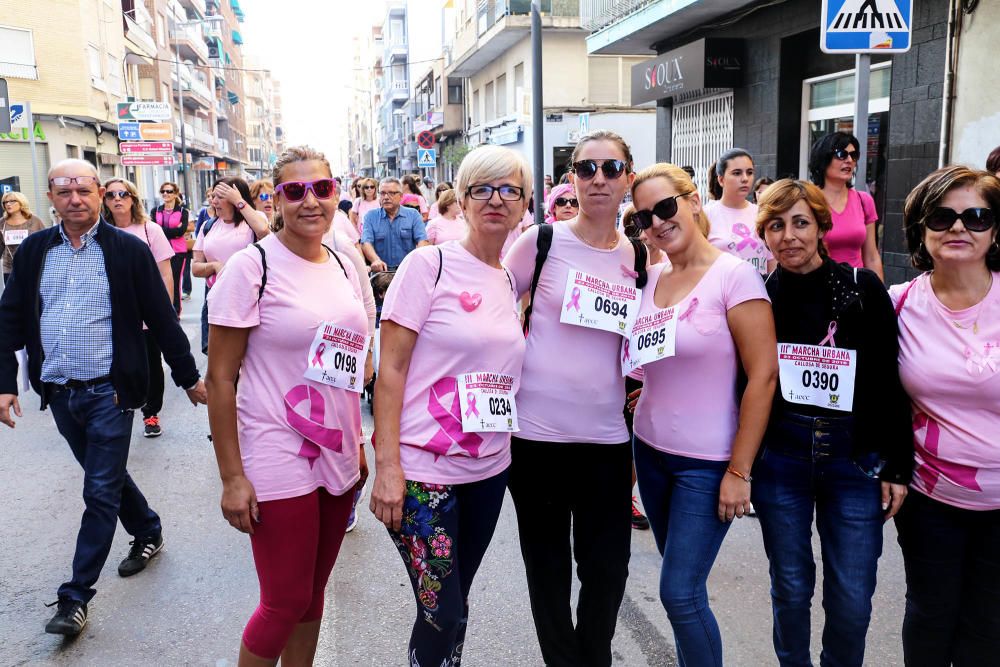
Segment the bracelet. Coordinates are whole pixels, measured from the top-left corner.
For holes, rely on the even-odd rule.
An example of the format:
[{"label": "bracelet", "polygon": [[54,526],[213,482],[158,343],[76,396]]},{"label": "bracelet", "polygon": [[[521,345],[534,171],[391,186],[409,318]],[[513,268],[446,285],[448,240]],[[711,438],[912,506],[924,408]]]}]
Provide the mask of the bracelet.
[{"label": "bracelet", "polygon": [[726,470],[727,473],[732,474],[740,478],[749,484],[752,482],[752,476],[743,473],[736,469],[731,465],[729,465]]}]

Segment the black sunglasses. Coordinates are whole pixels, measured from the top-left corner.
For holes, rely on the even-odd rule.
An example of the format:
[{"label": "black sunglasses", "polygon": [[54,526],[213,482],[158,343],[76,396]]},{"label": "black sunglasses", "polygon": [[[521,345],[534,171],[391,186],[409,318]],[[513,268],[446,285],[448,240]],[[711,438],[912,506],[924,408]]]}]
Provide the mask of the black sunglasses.
[{"label": "black sunglasses", "polygon": [[583,180],[589,180],[595,177],[599,168],[602,171],[606,179],[613,180],[622,176],[625,172],[627,168],[627,163],[621,160],[611,159],[601,161],[590,159],[575,161],[572,165],[573,170],[577,177]]},{"label": "black sunglasses", "polygon": [[860,159],[860,152],[856,150],[854,151],[849,151],[844,148],[834,149],[831,154],[838,159],[843,161],[849,157],[856,162]]},{"label": "black sunglasses", "polygon": [[578,199],[574,198],[567,198],[559,197],[554,200],[554,204],[561,207],[569,205],[574,208],[578,208]]},{"label": "black sunglasses", "polygon": [[634,213],[633,220],[637,229],[642,230],[649,229],[653,224],[653,217],[654,215],[662,220],[667,220],[673,217],[678,212],[678,198],[686,196],[686,193],[665,198],[656,203],[651,210],[638,210]]},{"label": "black sunglasses", "polygon": [[996,219],[992,210],[988,208],[969,208],[961,212],[945,207],[938,207],[923,220],[926,228],[936,232],[943,232],[951,229],[957,219],[961,219],[966,230],[973,232],[983,232],[989,230],[995,225]]},{"label": "black sunglasses", "polygon": [[160,194],[173,194],[177,191],[170,189],[165,189],[160,191]]},{"label": "black sunglasses", "polygon": [[130,198],[131,194],[127,191],[106,191],[105,196],[104,194],[105,199],[123,199]]}]

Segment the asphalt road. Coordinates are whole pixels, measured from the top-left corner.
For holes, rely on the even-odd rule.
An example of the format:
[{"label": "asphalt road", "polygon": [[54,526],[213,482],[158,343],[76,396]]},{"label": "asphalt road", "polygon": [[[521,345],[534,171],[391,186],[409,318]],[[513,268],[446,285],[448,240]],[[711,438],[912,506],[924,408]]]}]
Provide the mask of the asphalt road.
[{"label": "asphalt road", "polygon": [[[180,388],[169,387],[161,416],[165,435],[152,441],[141,437],[141,421],[137,416],[128,470],[163,520],[165,547],[144,572],[127,580],[117,577],[117,563],[127,553],[129,536],[120,528],[90,609],[90,621],[81,636],[71,641],[42,632],[58,585],[68,577],[81,512],[82,472],[34,394],[21,397],[25,414],[15,430],[0,432],[0,665],[234,665],[242,629],[256,605],[258,589],[248,539],[228,526],[218,510],[220,487],[204,407],[193,408]],[[355,531],[347,535],[329,585],[317,661],[318,665],[405,665],[405,649],[415,609],[404,567],[383,527],[365,510]],[[513,510],[508,497],[496,533],[474,586],[464,665],[541,665],[541,659],[531,620]],[[768,573],[756,519],[738,520],[729,533],[710,579],[711,602],[722,629],[726,664],[744,666],[773,665]],[[659,559],[650,532],[633,531],[630,577],[614,643],[615,665],[676,665],[671,629],[658,598]],[[900,640],[904,584],[901,558],[891,522],[885,529],[885,545],[865,663],[882,667],[902,664]],[[200,299],[185,302],[184,328],[197,344]],[[813,653],[817,662],[823,617],[818,599],[813,612]]]}]

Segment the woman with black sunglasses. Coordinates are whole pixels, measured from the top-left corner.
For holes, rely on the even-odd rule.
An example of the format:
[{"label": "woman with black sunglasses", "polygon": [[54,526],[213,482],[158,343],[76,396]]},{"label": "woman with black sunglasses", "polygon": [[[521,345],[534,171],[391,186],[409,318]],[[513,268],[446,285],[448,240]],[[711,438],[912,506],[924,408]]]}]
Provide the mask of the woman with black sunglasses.
[{"label": "woman with black sunglasses", "polygon": [[380,206],[377,193],[378,185],[376,180],[372,178],[363,178],[359,180],[357,188],[361,191],[361,196],[354,200],[349,216],[352,223],[360,236],[362,231],[364,218],[367,213],[372,210],[378,209]]},{"label": "woman with black sunglasses", "polygon": [[852,185],[859,156],[859,141],[855,136],[844,132],[834,132],[818,139],[810,149],[809,170],[811,181],[821,188],[827,201],[832,217],[833,227],[825,238],[830,257],[836,262],[844,262],[855,268],[867,268],[884,280],[882,261],[877,245],[876,224],[878,218],[874,202],[870,194],[856,190]]},{"label": "woman with black sunglasses", "polygon": [[903,213],[904,230],[913,265],[926,272],[907,283],[890,288],[899,321],[899,366],[902,383],[911,400],[915,464],[910,496],[895,519],[906,572],[906,608],[903,624],[903,649],[906,665],[936,666],[994,664],[1000,651],[1000,447],[996,444],[1000,426],[1000,249],[997,220],[1000,209],[1000,181],[989,173],[952,165],[931,173],[907,196]]},{"label": "woman with black sunglasses", "polygon": [[150,219],[162,228],[174,252],[174,256],[170,259],[173,283],[172,302],[179,316],[182,310],[181,299],[182,278],[187,252],[187,242],[185,236],[193,230],[193,223],[190,219],[189,209],[183,205],[177,184],[172,182],[164,182],[161,186],[159,192],[163,203],[150,211]]},{"label": "woman with black sunglasses", "polygon": [[546,201],[546,222],[551,223],[570,220],[576,217],[579,211],[579,202],[575,192],[574,184],[568,183],[555,186],[549,195]]},{"label": "woman with black sunglasses", "polygon": [[[631,448],[621,408],[625,389],[618,355],[629,318],[637,306],[645,272],[645,253],[637,250],[616,227],[619,206],[632,179],[632,155],[624,139],[610,131],[594,131],[581,138],[571,156],[580,215],[562,224],[533,226],[517,239],[504,261],[515,276],[518,295],[532,294],[531,304],[526,314],[527,346],[518,404],[520,431],[512,440],[512,461],[509,486],[514,501],[532,611],[544,662],[550,666],[611,665],[611,643],[628,573],[631,532]],[[571,548],[581,585],[575,628],[570,608]]]}]

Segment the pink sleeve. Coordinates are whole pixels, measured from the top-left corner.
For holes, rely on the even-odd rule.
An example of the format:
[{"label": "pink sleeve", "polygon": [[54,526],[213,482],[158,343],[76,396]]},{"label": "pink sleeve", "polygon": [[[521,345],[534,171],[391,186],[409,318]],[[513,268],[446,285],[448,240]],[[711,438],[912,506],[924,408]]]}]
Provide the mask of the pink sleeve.
[{"label": "pink sleeve", "polygon": [[433,245],[437,245],[437,239],[438,223],[436,218],[426,226],[426,230],[427,240]]},{"label": "pink sleeve", "polygon": [[519,297],[529,291],[534,271],[537,249],[537,239],[538,229],[530,229],[520,235],[504,257],[503,263],[511,272],[515,280],[517,291]]},{"label": "pink sleeve", "polygon": [[208,295],[208,320],[210,324],[238,328],[250,328],[260,324],[259,301],[258,295],[263,272],[260,253],[254,248],[248,248],[238,252],[227,261]]},{"label": "pink sleeve", "polygon": [[420,210],[421,214],[428,214],[429,208],[427,201],[423,196],[418,195],[420,202]]},{"label": "pink sleeve", "polygon": [[386,295],[382,311],[382,320],[386,319],[419,333],[430,312],[436,278],[440,267],[441,255],[439,250],[432,246],[425,246],[408,254],[401,264],[390,285]]},{"label": "pink sleeve", "polygon": [[725,307],[727,311],[745,302],[758,299],[770,302],[762,278],[752,265],[744,261],[740,261],[726,272],[724,279],[723,296]]},{"label": "pink sleeve", "polygon": [[153,255],[154,259],[157,263],[172,258],[175,254],[161,227],[154,223],[148,221],[145,225],[145,230],[149,239],[150,249]]},{"label": "pink sleeve", "polygon": [[205,230],[203,225],[196,236],[195,245],[194,243],[193,250],[204,252],[204,246]]},{"label": "pink sleeve", "polygon": [[865,225],[869,225],[875,223],[878,219],[876,208],[874,201],[870,194],[866,192],[856,191],[859,196],[864,216]]}]

